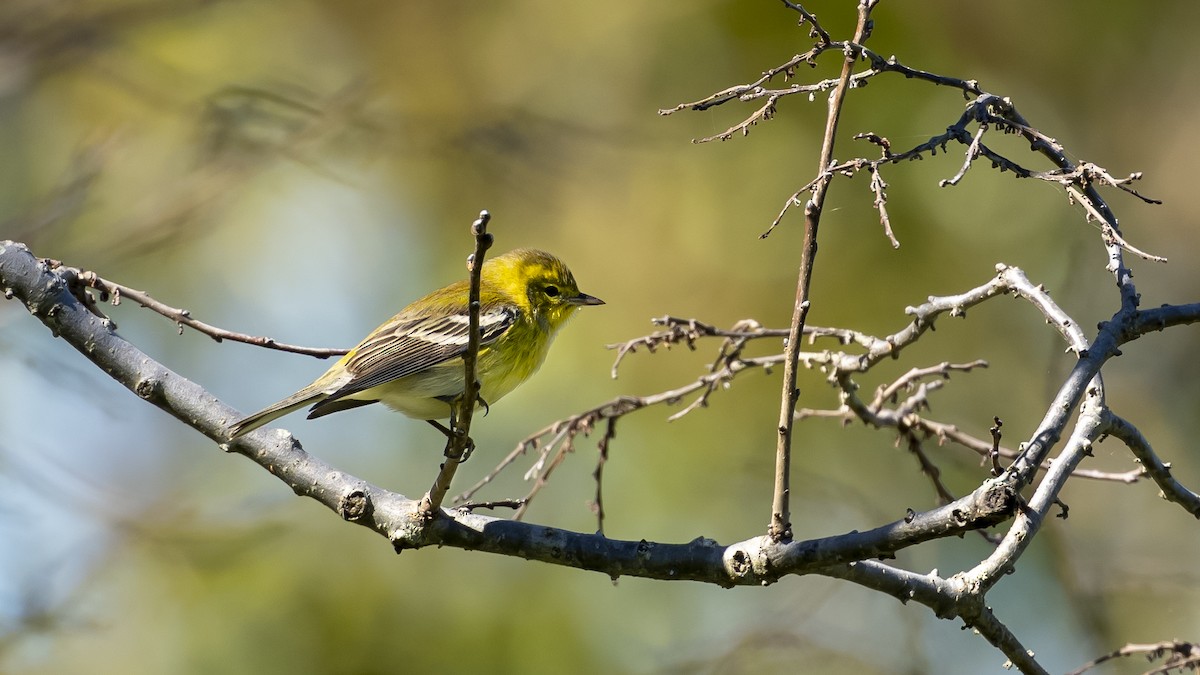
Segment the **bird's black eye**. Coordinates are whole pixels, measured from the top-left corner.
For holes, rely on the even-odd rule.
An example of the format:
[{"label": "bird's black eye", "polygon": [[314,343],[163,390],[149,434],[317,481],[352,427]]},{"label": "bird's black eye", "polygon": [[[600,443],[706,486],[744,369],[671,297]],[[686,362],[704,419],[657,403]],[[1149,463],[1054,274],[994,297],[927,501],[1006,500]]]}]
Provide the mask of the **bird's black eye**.
[{"label": "bird's black eye", "polygon": [[560,295],[560,291],[558,287],[553,285],[549,285],[544,288],[545,294],[549,297],[557,297]]}]

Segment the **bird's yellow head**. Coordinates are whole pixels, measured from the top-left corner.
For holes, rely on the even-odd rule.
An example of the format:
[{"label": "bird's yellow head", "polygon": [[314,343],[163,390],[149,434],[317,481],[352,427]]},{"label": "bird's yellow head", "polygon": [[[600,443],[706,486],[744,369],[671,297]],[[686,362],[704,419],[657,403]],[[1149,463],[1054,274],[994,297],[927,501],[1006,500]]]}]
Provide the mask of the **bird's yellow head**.
[{"label": "bird's yellow head", "polygon": [[485,261],[481,274],[481,284],[495,288],[505,297],[516,303],[526,312],[547,324],[551,331],[557,330],[580,306],[604,304],[602,300],[581,292],[571,272],[563,262],[549,253],[537,249],[521,248]]}]

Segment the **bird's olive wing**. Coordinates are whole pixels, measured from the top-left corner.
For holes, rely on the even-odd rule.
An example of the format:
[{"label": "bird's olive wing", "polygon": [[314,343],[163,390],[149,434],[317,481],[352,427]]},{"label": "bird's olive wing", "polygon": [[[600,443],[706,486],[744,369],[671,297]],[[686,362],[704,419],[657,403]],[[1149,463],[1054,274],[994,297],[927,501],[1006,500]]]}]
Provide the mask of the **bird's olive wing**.
[{"label": "bird's olive wing", "polygon": [[[408,320],[401,319],[382,328],[358,346],[346,365],[346,371],[354,377],[344,386],[329,396],[326,402],[338,399],[417,373],[435,365],[460,356],[466,351],[469,339],[469,317],[465,313],[431,317],[421,317]],[[502,306],[483,310],[480,315],[480,345],[484,346],[494,342],[513,325],[517,317],[516,308]]]}]

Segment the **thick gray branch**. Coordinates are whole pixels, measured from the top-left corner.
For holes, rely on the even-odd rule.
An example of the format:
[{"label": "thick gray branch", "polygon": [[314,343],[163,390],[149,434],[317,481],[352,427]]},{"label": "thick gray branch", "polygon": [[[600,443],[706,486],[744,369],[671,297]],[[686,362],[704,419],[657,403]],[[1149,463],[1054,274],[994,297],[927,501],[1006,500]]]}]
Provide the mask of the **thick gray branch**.
[{"label": "thick gray branch", "polygon": [[[348,520],[385,535],[397,550],[436,545],[478,550],[601,572],[615,578],[624,575],[670,580],[692,580],[728,586],[768,583],[787,575],[815,573],[830,574],[830,567],[866,558],[889,557],[907,546],[1000,523],[1012,514],[1014,499],[1010,485],[992,480],[956,502],[922,513],[911,512],[895,522],[868,531],[790,543],[776,543],[764,535],[725,547],[702,537],[684,545],[618,540],[533,524],[503,520],[456,510],[443,510],[432,521],[419,516],[419,502],[344,473],[304,451],[299,442],[288,433],[259,430],[227,446],[267,469],[297,494],[314,499]],[[20,299],[35,317],[128,389],[218,443],[225,443],[227,422],[241,415],[202,387],[164,367],[116,334],[110,322],[92,313],[73,294],[68,275],[35,258],[24,245],[0,241],[0,284],[7,297]]]}]

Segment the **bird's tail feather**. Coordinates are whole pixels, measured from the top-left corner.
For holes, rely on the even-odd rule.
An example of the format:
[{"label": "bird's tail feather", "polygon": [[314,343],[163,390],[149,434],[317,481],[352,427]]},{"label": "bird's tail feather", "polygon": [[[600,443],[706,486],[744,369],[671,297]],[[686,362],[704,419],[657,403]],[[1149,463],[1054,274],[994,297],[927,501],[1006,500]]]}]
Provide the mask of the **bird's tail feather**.
[{"label": "bird's tail feather", "polygon": [[231,441],[269,423],[278,418],[326,398],[328,394],[318,388],[311,386],[305,388],[286,398],[259,411],[237,421],[229,426]]}]

